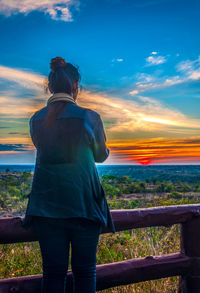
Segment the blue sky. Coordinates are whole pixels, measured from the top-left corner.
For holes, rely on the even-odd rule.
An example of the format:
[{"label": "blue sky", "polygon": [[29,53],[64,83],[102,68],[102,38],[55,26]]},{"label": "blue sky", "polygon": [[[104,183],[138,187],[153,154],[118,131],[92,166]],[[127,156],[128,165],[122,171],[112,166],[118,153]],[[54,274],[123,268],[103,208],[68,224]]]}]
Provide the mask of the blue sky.
[{"label": "blue sky", "polygon": [[61,1],[57,0],[11,1],[0,0],[0,31],[1,35],[0,60],[0,101],[1,105],[0,116],[1,129],[0,146],[0,163],[34,163],[35,152],[29,136],[28,121],[34,111],[45,106],[46,101],[50,94],[45,94],[42,85],[49,72],[49,63],[51,58],[57,56],[64,57],[67,61],[79,66],[81,75],[81,91],[79,99],[79,104],[93,109],[99,112],[103,120],[106,132],[108,146],[111,150],[111,156],[104,164],[126,163],[135,164],[146,162],[159,164],[190,163],[195,164],[200,162],[200,150],[198,145],[200,125],[200,117],[199,113],[200,101],[199,83],[200,79],[200,38],[199,34],[200,22],[199,14],[200,6],[200,1],[158,0],[135,0],[129,1],[111,0]]}]

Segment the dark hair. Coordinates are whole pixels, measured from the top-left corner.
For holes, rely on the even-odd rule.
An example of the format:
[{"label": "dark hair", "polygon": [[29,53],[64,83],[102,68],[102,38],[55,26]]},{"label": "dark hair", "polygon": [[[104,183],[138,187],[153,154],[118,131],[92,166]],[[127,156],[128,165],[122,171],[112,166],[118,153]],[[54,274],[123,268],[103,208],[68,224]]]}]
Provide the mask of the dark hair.
[{"label": "dark hair", "polygon": [[[49,85],[53,93],[56,93],[61,92],[71,94],[72,92],[73,83],[79,81],[80,79],[80,75],[78,69],[70,63],[66,63],[66,62],[63,58],[59,57],[56,57],[51,59],[51,61],[50,65],[51,71],[48,77]],[[45,126],[51,126],[54,122],[56,118],[57,115],[61,114],[64,109],[65,101],[61,101],[54,103],[50,103],[45,121],[44,120]]]},{"label": "dark hair", "polygon": [[54,103],[50,103],[48,107],[48,109],[46,117],[44,121],[44,125],[49,127],[52,126],[55,120],[57,115],[59,115],[64,111],[66,103],[65,101],[61,101]]},{"label": "dark hair", "polygon": [[71,94],[72,92],[73,85],[74,83],[79,81],[80,79],[80,75],[77,67],[73,66],[71,63],[67,63],[63,58],[59,57],[56,57],[51,59],[51,61],[50,65],[51,71],[48,77],[49,85],[53,93],[63,92],[66,93]]}]

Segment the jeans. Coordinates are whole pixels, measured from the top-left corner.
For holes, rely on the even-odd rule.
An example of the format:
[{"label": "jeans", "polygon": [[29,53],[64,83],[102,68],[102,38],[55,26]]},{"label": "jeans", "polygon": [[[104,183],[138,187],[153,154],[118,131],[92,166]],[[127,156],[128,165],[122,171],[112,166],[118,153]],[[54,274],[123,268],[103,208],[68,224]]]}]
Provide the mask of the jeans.
[{"label": "jeans", "polygon": [[38,238],[41,251],[42,259],[43,273],[41,287],[41,293],[65,293],[66,291],[67,274],[69,261],[69,254],[70,242],[71,244],[71,263],[73,283],[73,293],[92,293],[96,292],[96,258],[97,246],[101,229],[101,224],[84,218],[56,219],[44,217],[34,216],[33,221],[34,229]]}]

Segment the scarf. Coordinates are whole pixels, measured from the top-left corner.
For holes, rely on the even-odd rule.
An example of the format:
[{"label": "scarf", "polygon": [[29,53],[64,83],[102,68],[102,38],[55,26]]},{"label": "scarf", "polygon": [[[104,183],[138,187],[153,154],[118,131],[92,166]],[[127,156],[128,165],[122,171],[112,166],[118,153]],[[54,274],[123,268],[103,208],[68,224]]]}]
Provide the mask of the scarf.
[{"label": "scarf", "polygon": [[76,102],[73,97],[69,94],[65,93],[56,93],[52,95],[47,101],[47,105],[53,102],[60,101],[69,101],[75,104],[76,104]]}]

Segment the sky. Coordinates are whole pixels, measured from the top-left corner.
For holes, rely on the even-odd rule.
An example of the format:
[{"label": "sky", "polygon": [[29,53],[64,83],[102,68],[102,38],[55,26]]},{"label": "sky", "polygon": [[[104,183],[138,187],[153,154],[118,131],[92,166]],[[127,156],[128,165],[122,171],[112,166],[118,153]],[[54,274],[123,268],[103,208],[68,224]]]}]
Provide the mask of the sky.
[{"label": "sky", "polygon": [[33,0],[0,0],[0,160],[0,164],[35,164],[36,151],[30,138],[29,127],[29,118],[38,110],[46,106],[47,99],[52,95],[45,91],[45,85],[49,72],[49,64],[52,57],[60,56],[78,67],[81,75],[80,90],[77,101],[78,105],[92,109],[99,113],[102,119],[106,135],[106,143],[110,151],[110,157],[102,164],[139,164],[143,165],[154,164],[200,164],[200,31],[200,1],[196,0],[85,0]]}]

